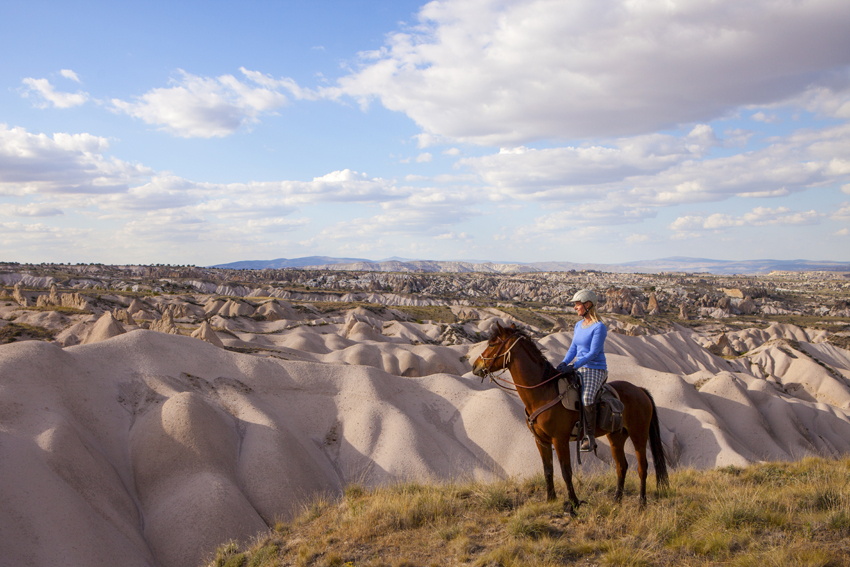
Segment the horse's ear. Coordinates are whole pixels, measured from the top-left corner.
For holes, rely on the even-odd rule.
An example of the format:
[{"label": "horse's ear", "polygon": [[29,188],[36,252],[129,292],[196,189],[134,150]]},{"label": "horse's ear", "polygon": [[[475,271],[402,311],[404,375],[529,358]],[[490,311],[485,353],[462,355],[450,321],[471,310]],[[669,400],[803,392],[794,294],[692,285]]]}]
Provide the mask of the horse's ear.
[{"label": "horse's ear", "polygon": [[496,321],[495,323],[496,331],[498,332],[500,332],[505,329],[501,326],[501,325],[499,321]]},{"label": "horse's ear", "polygon": [[512,323],[510,327],[511,330],[516,330],[517,328],[515,323]]}]

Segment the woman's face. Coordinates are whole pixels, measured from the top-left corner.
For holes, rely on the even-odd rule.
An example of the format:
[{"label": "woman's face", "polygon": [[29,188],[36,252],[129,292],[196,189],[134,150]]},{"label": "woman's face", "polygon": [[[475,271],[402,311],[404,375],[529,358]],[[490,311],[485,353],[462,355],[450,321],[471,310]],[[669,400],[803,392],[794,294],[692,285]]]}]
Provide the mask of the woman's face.
[{"label": "woman's face", "polygon": [[574,308],[576,312],[579,316],[583,317],[587,314],[587,310],[586,305],[580,302],[575,302],[574,307]]}]

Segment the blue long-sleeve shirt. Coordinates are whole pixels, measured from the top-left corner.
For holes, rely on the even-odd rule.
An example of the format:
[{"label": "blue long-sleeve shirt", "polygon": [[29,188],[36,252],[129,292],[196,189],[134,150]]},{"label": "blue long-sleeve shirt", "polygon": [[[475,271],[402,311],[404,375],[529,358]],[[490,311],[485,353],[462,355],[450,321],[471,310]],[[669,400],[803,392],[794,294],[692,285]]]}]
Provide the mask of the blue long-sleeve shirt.
[{"label": "blue long-sleeve shirt", "polygon": [[583,321],[579,320],[575,326],[573,339],[563,362],[568,363],[575,359],[574,367],[578,369],[585,366],[589,368],[607,370],[607,364],[604,352],[604,344],[607,334],[606,326],[600,322],[586,327],[581,326]]}]

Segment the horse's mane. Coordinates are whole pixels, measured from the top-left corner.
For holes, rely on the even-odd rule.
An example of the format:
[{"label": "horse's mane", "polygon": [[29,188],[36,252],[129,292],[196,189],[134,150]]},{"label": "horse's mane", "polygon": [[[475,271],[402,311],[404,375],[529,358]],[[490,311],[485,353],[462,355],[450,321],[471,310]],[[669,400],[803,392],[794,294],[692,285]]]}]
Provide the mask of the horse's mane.
[{"label": "horse's mane", "polygon": [[506,338],[518,336],[522,338],[533,358],[538,362],[544,365],[544,368],[555,369],[545,356],[535,341],[531,338],[527,332],[519,328],[513,327],[503,327],[499,326],[494,328],[493,335],[497,335],[501,338]]}]

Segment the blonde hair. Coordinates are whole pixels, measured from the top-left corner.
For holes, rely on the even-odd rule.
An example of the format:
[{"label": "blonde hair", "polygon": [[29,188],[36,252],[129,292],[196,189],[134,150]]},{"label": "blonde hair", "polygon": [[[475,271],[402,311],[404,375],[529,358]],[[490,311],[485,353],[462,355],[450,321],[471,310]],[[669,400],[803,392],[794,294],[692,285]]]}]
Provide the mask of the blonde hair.
[{"label": "blonde hair", "polygon": [[600,323],[601,321],[596,309],[596,305],[592,302],[590,308],[588,308],[588,314],[593,322],[596,323]]}]

